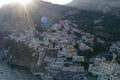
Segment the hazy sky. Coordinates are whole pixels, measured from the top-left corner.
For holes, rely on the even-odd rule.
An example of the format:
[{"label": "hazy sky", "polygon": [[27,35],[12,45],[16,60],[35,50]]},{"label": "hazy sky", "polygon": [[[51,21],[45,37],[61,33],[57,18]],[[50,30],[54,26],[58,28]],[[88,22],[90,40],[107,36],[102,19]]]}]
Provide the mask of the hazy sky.
[{"label": "hazy sky", "polygon": [[59,4],[63,5],[68,3],[74,0],[42,0],[45,1],[50,2],[55,4]]},{"label": "hazy sky", "polygon": [[[20,2],[26,2],[27,1],[28,2],[32,0],[0,0],[0,7],[6,4],[17,2],[19,1]],[[58,4],[63,5],[68,3],[74,0],[42,0],[45,1],[50,2],[54,4]]]},{"label": "hazy sky", "polygon": [[0,7],[6,4],[18,2],[24,4],[26,4],[32,1],[30,0],[0,0]]}]

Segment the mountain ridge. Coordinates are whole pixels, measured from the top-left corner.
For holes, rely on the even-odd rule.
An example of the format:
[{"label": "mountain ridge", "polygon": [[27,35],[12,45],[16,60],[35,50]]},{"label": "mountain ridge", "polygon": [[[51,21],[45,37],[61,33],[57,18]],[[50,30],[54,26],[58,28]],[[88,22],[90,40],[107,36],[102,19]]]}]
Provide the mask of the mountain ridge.
[{"label": "mountain ridge", "polygon": [[[35,2],[31,5],[28,5],[26,10],[22,5],[18,4],[12,4],[4,5],[4,6],[0,8],[0,30],[6,30],[8,28],[12,27],[16,27],[17,25],[22,26],[30,26],[28,25],[22,25],[27,23],[24,22],[27,21],[26,17],[27,18],[29,18],[28,20],[29,20],[33,22],[31,23],[36,24],[40,26],[41,26],[41,19],[42,17],[46,17],[48,20],[50,24],[51,24],[57,21],[58,18],[62,15],[63,15],[71,9],[72,8],[70,8],[66,6],[59,5],[48,3],[50,2],[46,2],[39,0],[41,1],[33,1]],[[20,7],[24,9],[22,9],[18,8]]]},{"label": "mountain ridge", "polygon": [[120,8],[120,4],[119,6],[120,2],[119,0],[113,1],[115,0],[98,0],[100,1],[96,0],[91,0],[93,1],[89,0],[73,0],[71,3],[67,4],[68,6],[77,7],[77,8],[89,10],[89,9],[92,10],[99,10],[105,13],[110,12],[115,8]]}]

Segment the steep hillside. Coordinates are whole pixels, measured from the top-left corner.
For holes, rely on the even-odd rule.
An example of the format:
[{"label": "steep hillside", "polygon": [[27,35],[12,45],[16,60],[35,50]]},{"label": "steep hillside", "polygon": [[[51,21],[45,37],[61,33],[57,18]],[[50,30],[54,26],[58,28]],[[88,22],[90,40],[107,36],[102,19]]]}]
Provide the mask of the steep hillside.
[{"label": "steep hillside", "polygon": [[72,2],[67,5],[74,7],[75,7],[79,9],[76,14],[70,14],[63,18],[68,19],[75,20],[73,21],[79,25],[79,28],[82,28],[89,32],[94,34],[108,41],[113,41],[120,40],[120,34],[119,36],[120,30],[120,26],[119,28],[120,24],[119,22],[120,20],[120,1],[118,0],[73,0]]},{"label": "steep hillside", "polygon": [[103,13],[98,11],[94,12],[96,11],[92,11],[88,10],[90,11],[84,10],[78,10],[77,13],[73,14],[69,14],[64,17],[63,19],[68,19],[73,20],[73,22],[77,24],[78,25],[79,25],[80,30],[81,28],[88,32],[89,32],[96,35],[97,36],[98,36],[108,41],[113,41],[120,40],[120,34],[119,36],[120,30],[120,22],[119,24],[120,19],[120,15],[115,15],[108,13]]},{"label": "steep hillside", "polygon": [[68,4],[70,6],[79,8],[83,9],[87,9],[88,10],[89,9],[94,10],[98,10],[102,11],[106,13],[106,12],[110,12],[115,8],[120,8],[120,4],[119,6],[120,2],[119,0],[73,0],[72,2]]}]

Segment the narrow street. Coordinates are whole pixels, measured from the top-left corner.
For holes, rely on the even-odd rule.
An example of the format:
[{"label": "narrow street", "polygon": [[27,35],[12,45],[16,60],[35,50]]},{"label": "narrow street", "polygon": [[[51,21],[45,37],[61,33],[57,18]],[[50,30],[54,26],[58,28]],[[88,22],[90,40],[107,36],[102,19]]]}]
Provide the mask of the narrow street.
[{"label": "narrow street", "polygon": [[29,71],[20,69],[12,68],[8,66],[5,62],[1,61],[0,62],[0,80],[41,80],[39,78],[32,75]]}]

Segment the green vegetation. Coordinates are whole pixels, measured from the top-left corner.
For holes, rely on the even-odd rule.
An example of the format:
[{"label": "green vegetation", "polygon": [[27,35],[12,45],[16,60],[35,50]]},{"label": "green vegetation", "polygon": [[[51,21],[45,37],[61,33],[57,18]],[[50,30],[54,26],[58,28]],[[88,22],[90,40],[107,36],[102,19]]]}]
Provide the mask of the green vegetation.
[{"label": "green vegetation", "polygon": [[38,40],[42,40],[41,41],[45,38],[43,36],[38,38],[40,39]]},{"label": "green vegetation", "polygon": [[99,75],[94,75],[93,73],[89,72],[85,75],[88,77],[92,79],[93,80],[97,80],[98,76]]},{"label": "green vegetation", "polygon": [[74,47],[75,49],[79,49],[79,44],[76,43]]},{"label": "green vegetation", "polygon": [[74,33],[77,37],[81,37],[81,33],[74,32]]},{"label": "green vegetation", "polygon": [[88,50],[84,51],[78,50],[78,55],[80,56],[84,56],[88,59],[92,57],[93,56],[94,56],[92,51]]},{"label": "green vegetation", "polygon": [[107,61],[111,61],[113,59],[113,55],[111,54],[107,54],[109,55],[105,55],[105,57]]},{"label": "green vegetation", "polygon": [[85,67],[84,68],[87,72],[89,68],[89,62],[88,64],[85,60],[85,62],[81,62],[81,65]]},{"label": "green vegetation", "polygon": [[94,55],[95,55],[99,53],[99,52],[103,52],[106,51],[107,44],[103,44],[96,41],[95,42],[93,47],[94,51],[94,53],[93,51]]},{"label": "green vegetation", "polygon": [[118,55],[116,59],[118,63],[119,65],[120,63],[120,55]]},{"label": "green vegetation", "polygon": [[[120,31],[120,27],[119,27],[120,25],[119,20],[120,22],[120,17],[119,17],[115,15],[113,15],[109,13],[105,14],[101,12],[97,11],[99,12],[90,11],[80,10],[81,11],[77,13],[72,15],[68,15],[63,18],[63,19],[67,19],[71,20],[80,27],[77,28],[82,29],[86,30],[85,31],[93,34],[100,37],[101,38],[107,41],[115,41],[120,39],[120,33],[119,35]],[[96,20],[100,20],[100,22],[95,23]],[[101,28],[96,28],[99,26],[101,26]]]}]

